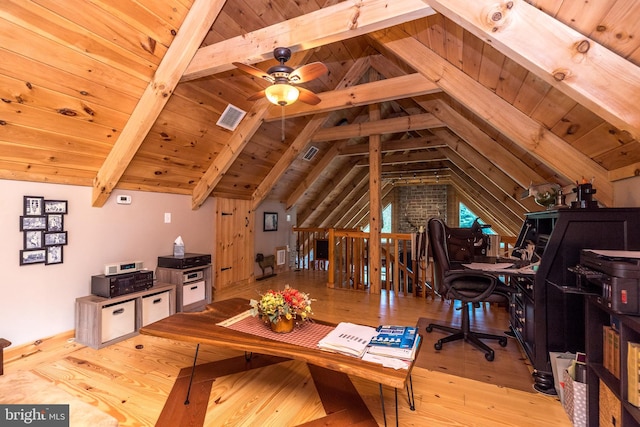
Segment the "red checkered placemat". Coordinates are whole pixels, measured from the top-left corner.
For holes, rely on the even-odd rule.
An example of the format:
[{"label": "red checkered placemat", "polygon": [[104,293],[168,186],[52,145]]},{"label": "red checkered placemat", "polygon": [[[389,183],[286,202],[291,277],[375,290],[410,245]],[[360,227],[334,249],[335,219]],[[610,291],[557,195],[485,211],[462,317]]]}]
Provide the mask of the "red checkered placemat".
[{"label": "red checkered placemat", "polygon": [[272,331],[268,325],[262,322],[259,318],[250,316],[237,321],[237,322],[223,326],[239,331],[278,341],[309,348],[317,348],[317,343],[335,328],[332,326],[322,325],[307,321],[296,325],[291,333],[276,333]]}]

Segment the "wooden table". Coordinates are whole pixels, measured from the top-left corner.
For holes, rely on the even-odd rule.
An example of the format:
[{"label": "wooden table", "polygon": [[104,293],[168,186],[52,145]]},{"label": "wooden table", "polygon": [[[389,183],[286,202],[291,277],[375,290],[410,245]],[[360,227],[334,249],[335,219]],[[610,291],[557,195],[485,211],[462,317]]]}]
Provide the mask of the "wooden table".
[{"label": "wooden table", "polygon": [[[226,375],[292,359],[303,361],[308,364],[319,394],[328,416],[304,425],[324,425],[328,422],[356,422],[360,425],[378,425],[347,376],[374,380],[380,384],[381,400],[383,385],[394,388],[396,395],[396,421],[397,417],[397,390],[406,388],[410,405],[413,409],[413,393],[410,379],[413,363],[408,370],[387,368],[357,358],[282,342],[234,330],[216,324],[250,309],[249,299],[235,298],[209,304],[205,311],[197,313],[178,313],[139,329],[140,333],[164,338],[237,350],[269,356],[256,359],[255,366],[251,360],[245,357],[207,364],[198,368],[207,372],[208,379],[196,374],[196,379],[208,380],[212,383],[216,376]],[[178,378],[157,425],[174,425],[177,420],[184,426],[185,418],[193,418],[194,414],[183,413],[196,401],[205,406],[198,411],[202,419],[190,425],[203,425],[210,386],[205,395],[190,398],[182,404],[185,394],[191,387],[190,368],[185,368]],[[349,394],[338,399],[336,393]],[[384,416],[384,401],[382,401]]]}]

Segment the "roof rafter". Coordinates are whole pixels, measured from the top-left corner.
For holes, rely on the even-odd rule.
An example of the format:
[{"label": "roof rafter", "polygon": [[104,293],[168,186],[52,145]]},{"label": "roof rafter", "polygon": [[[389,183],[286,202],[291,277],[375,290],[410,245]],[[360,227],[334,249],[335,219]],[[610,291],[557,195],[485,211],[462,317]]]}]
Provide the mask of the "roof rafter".
[{"label": "roof rafter", "polygon": [[[498,130],[513,141],[547,164],[571,182],[583,176],[592,176],[599,184],[599,201],[606,206],[613,206],[613,187],[604,168],[571,146],[510,104],[451,64],[420,42],[399,28],[395,27],[390,29],[370,34],[371,38],[381,44],[382,48],[396,55],[408,64],[438,84],[445,92],[465,105],[480,118]],[[571,159],[570,163],[565,159]]]},{"label": "roof rafter", "polygon": [[95,177],[93,183],[92,206],[101,208],[107,200],[128,166],[171,95],[180,78],[227,0],[195,0],[182,24],[181,29],[176,36],[162,60],[114,145]]},{"label": "roof rafter", "polygon": [[[626,130],[636,137],[640,137],[640,110],[637,106],[637,100],[640,95],[640,69],[632,63],[524,1],[498,3],[492,0],[427,0],[426,2],[439,12],[494,47],[570,97],[622,130]],[[616,85],[610,85],[610,80],[615,75]]]}]

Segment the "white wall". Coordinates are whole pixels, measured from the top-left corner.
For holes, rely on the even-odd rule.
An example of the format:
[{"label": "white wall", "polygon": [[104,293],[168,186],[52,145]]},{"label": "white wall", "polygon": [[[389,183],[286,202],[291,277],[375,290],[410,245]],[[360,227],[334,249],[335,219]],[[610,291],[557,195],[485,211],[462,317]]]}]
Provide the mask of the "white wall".
[{"label": "white wall", "polygon": [[[616,207],[640,207],[640,176],[638,177],[630,178],[615,182],[614,185],[614,203]],[[596,188],[596,197],[597,195],[597,186],[593,186]]]},{"label": "white wall", "polygon": [[[295,210],[286,211],[284,204],[279,202],[266,200],[257,209],[255,215],[254,249],[256,254],[261,252],[265,255],[275,255],[275,248],[287,246],[291,247],[295,246],[295,240],[292,244],[292,229],[296,223],[296,219]],[[278,213],[278,227],[277,231],[263,232],[264,212],[274,212]],[[262,276],[262,271],[256,262],[254,264],[254,273],[256,278]],[[287,215],[289,215],[289,221],[287,221]],[[268,275],[271,270],[267,270]]]},{"label": "white wall", "polygon": [[[214,213],[212,200],[207,200],[200,209],[192,211],[190,196],[116,190],[102,208],[91,207],[92,189],[85,187],[0,180],[0,234],[3,238],[0,247],[0,337],[8,339],[15,345],[19,345],[74,329],[75,298],[90,294],[91,275],[104,273],[104,264],[123,261],[142,260],[146,269],[155,270],[158,256],[172,254],[173,242],[179,235],[184,239],[186,252],[213,254],[213,235]],[[63,250],[63,263],[50,265],[38,264],[19,266],[19,252],[23,247],[23,234],[19,229],[19,218],[23,213],[23,199],[24,195],[41,196],[49,200],[68,200],[68,213],[64,218],[64,228],[68,233],[68,243]],[[120,194],[132,195],[132,205],[118,205],[115,198]],[[168,224],[164,223],[164,212],[171,213],[172,221]]]}]

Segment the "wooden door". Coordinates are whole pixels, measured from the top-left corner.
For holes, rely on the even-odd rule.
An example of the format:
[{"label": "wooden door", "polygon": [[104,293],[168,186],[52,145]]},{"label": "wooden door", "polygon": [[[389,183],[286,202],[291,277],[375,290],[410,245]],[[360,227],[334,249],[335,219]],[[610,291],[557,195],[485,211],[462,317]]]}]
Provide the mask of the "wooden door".
[{"label": "wooden door", "polygon": [[254,281],[253,260],[254,237],[253,235],[255,214],[251,209],[251,202],[247,200],[240,200],[220,198],[216,198],[216,206],[215,227],[214,232],[216,243],[213,263],[215,267],[215,285],[217,289],[225,289],[235,283],[245,283]]}]

